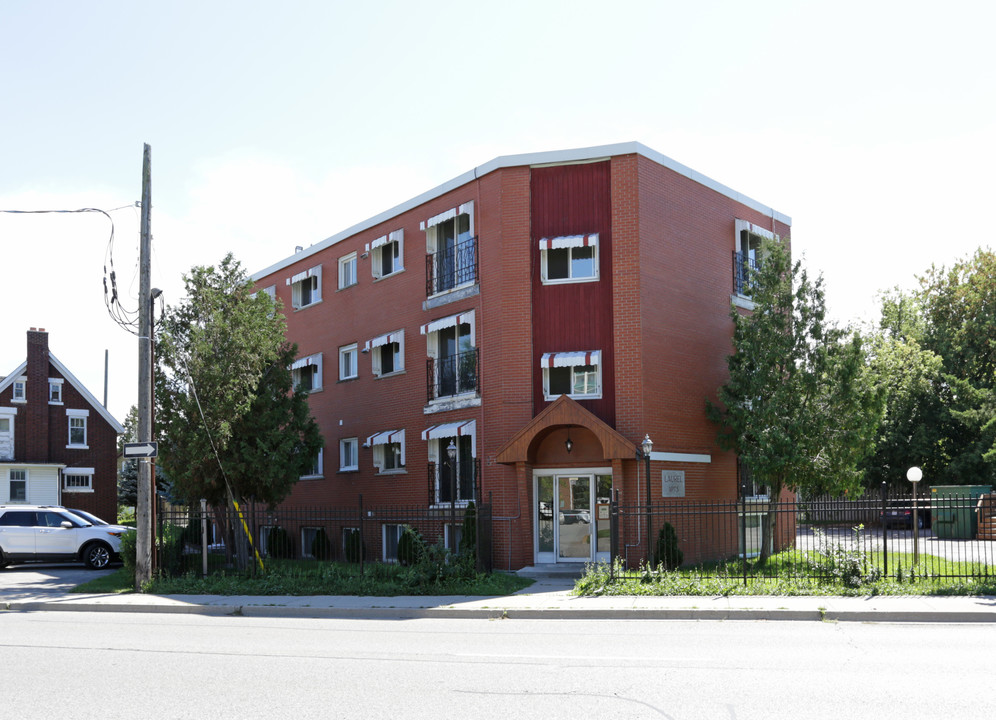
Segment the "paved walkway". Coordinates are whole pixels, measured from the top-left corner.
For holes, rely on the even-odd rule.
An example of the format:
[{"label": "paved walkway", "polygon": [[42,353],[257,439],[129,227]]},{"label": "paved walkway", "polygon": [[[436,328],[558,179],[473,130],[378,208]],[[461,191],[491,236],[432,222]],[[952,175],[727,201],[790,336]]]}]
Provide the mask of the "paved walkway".
[{"label": "paved walkway", "polygon": [[143,594],[89,595],[40,591],[36,596],[24,595],[7,602],[0,593],[0,611],[51,611],[172,613],[273,617],[398,619],[421,618],[593,619],[782,620],[885,622],[996,622],[996,597],[688,597],[577,597],[570,594],[574,581],[563,578],[539,578],[535,584],[511,596],[489,597],[448,596],[400,597],[156,595]]}]

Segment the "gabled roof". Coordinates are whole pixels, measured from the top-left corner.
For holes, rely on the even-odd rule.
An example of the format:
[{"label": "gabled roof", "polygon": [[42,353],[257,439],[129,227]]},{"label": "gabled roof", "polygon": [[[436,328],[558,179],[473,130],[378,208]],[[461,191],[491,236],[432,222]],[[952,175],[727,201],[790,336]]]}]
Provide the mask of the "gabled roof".
[{"label": "gabled roof", "polygon": [[[71,372],[50,350],[47,356],[50,363],[79,393],[94,410],[119,434],[123,434],[125,429]],[[25,360],[6,377],[0,381],[0,392],[2,392],[13,383],[16,379],[24,374],[27,368],[27,361]]]}]

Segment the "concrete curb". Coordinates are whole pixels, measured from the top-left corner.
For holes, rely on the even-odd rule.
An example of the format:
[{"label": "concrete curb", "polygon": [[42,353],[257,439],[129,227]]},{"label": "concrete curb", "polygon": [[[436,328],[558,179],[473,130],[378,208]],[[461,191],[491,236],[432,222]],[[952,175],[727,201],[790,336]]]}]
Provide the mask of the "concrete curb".
[{"label": "concrete curb", "polygon": [[599,620],[723,620],[887,623],[996,623],[996,610],[906,610],[898,608],[891,610],[839,610],[820,608],[787,609],[781,608],[570,608],[557,607],[537,608],[498,605],[478,608],[438,607],[332,607],[238,604],[198,604],[130,602],[48,601],[33,600],[11,602],[0,605],[0,609],[12,612],[113,612],[226,616],[333,619],[485,619],[532,620],[536,619]]}]

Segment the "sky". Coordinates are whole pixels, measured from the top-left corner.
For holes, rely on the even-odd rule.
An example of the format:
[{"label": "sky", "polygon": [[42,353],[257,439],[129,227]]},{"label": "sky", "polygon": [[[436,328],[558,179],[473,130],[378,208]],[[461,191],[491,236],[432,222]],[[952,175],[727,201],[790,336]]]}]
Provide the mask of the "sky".
[{"label": "sky", "polygon": [[499,156],[637,141],[793,218],[793,251],[813,274],[823,274],[829,311],[842,324],[874,321],[879,292],[895,286],[910,289],[931,265],[946,266],[996,244],[992,222],[996,160],[996,3],[981,1],[803,0],[606,2],[544,0],[381,2],[173,0],[165,3],[0,0],[0,210],[107,210],[114,225],[101,213],[0,215],[0,377],[24,361],[29,327],[47,328],[51,351],[100,399],[104,394],[105,350],[109,359],[108,409],[120,420],[137,400],[138,340],[112,320],[105,306],[103,278],[112,261],[123,305],[136,310],[143,145],[150,144],[152,159],[152,282],[168,305],[183,301],[183,273],[233,253],[250,274]]}]

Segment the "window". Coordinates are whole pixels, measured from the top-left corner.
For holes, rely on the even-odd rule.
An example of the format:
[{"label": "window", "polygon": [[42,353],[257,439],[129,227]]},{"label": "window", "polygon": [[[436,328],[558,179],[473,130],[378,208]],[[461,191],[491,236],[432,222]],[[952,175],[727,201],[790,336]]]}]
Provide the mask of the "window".
[{"label": "window", "polygon": [[339,269],[339,280],[338,287],[341,289],[357,284],[357,253],[354,252],[339,259],[338,263]]},{"label": "window", "polygon": [[93,492],[93,481],[94,468],[70,468],[63,471],[63,491],[70,492]]},{"label": "window", "polygon": [[734,291],[737,296],[748,297],[752,294],[750,284],[752,282],[751,273],[757,271],[761,258],[761,245],[765,239],[773,240],[779,237],[772,232],[743,220],[735,219],[734,281]]},{"label": "window", "polygon": [[27,503],[27,494],[26,490],[28,477],[27,470],[9,470],[9,501],[13,503]]},{"label": "window", "polygon": [[399,229],[370,243],[372,273],[374,278],[382,278],[400,271],[404,269],[403,258],[403,230]]},{"label": "window", "polygon": [[365,342],[364,352],[371,352],[372,375],[379,377],[404,370],[404,330],[382,335]]},{"label": "window", "polygon": [[85,449],[87,448],[87,425],[89,410],[67,410],[69,430],[67,447]]},{"label": "window", "polygon": [[312,458],[311,466],[307,470],[305,475],[301,476],[303,478],[319,478],[323,477],[323,449],[319,449],[316,455]]},{"label": "window", "polygon": [[321,301],[321,265],[309,269],[290,278],[285,282],[292,287],[292,305],[294,309],[300,309]]},{"label": "window", "polygon": [[601,397],[600,350],[589,352],[547,353],[541,357],[541,367],[543,374],[544,399],[552,400],[562,395],[567,395],[572,398],[585,398],[589,399]]},{"label": "window", "polygon": [[345,380],[353,379],[358,376],[357,361],[357,345],[356,343],[339,348],[340,368],[339,380]]},{"label": "window", "polygon": [[382,524],[383,541],[382,545],[383,549],[383,562],[398,562],[398,548],[400,539],[405,529],[405,525],[401,524]]},{"label": "window", "polygon": [[541,275],[544,283],[553,283],[576,282],[599,280],[598,247],[598,234],[591,234],[540,239],[539,246],[541,257]]},{"label": "window", "polygon": [[[301,555],[305,558],[315,558],[315,540],[320,537],[320,532],[324,537],[323,529],[319,527],[301,527]],[[329,550],[319,550],[319,559],[328,559],[320,556],[323,554],[327,555]],[[328,539],[325,535],[323,543],[328,544]]]},{"label": "window", "polygon": [[12,402],[22,403],[26,402],[26,377],[22,376],[14,381],[12,387]]},{"label": "window", "polygon": [[63,379],[57,378],[49,378],[49,404],[62,404],[63,400]]},{"label": "window", "polygon": [[365,446],[373,448],[373,463],[378,472],[383,473],[395,472],[405,469],[405,433],[403,429],[380,432],[367,438]]},{"label": "window", "polygon": [[421,333],[427,337],[427,373],[428,383],[427,394],[428,402],[465,394],[475,394],[478,389],[478,350],[475,346],[475,315],[473,311],[436,320],[421,327]]},{"label": "window", "polygon": [[297,391],[313,392],[322,389],[322,354],[320,353],[298,359],[292,364],[291,369],[294,386]]},{"label": "window", "polygon": [[469,202],[439,214],[422,223],[421,228],[427,232],[427,272],[426,283],[427,297],[477,282],[477,264],[476,241],[473,231],[473,203]]},{"label": "window", "polygon": [[340,439],[339,445],[340,455],[340,471],[354,471],[358,470],[358,442],[357,438]]},{"label": "window", "polygon": [[17,412],[17,408],[0,408],[0,460],[9,460],[13,459],[14,453],[14,419]]},{"label": "window", "polygon": [[[476,420],[431,426],[422,432],[422,439],[429,441],[428,452],[431,472],[430,476],[435,482],[435,503],[450,505],[455,491],[457,504],[474,500],[475,484],[477,473],[476,448]],[[451,443],[456,451],[453,461],[449,459],[448,449]]]}]

